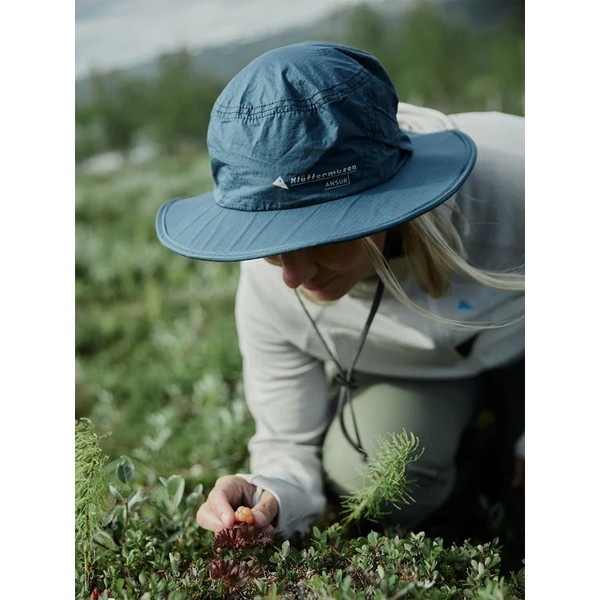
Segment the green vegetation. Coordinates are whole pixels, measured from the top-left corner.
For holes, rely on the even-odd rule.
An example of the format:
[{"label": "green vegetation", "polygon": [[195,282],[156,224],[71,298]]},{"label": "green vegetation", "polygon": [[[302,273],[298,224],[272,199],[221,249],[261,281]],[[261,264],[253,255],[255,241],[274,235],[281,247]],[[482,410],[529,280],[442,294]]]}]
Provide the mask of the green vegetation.
[{"label": "green vegetation", "polygon": [[90,417],[101,435],[110,432],[103,445],[113,459],[125,453],[162,472],[174,469],[192,470],[210,479],[233,468],[241,468],[246,462],[246,441],[252,430],[240,389],[240,362],[233,319],[233,300],[239,266],[190,261],[165,250],[155,238],[154,217],[159,204],[167,198],[196,193],[210,186],[206,160],[198,156],[153,161],[142,166],[125,168],[111,175],[77,175],[76,197],[77,242],[76,255],[76,414]]},{"label": "green vegetation", "polygon": [[94,537],[101,526],[105,509],[107,504],[106,489],[106,481],[104,467],[107,458],[100,447],[91,422],[87,419],[76,420],[75,439],[75,495],[76,557],[80,562],[79,567],[81,572],[88,573],[94,556]]},{"label": "green vegetation", "polygon": [[76,107],[76,158],[80,159],[105,151],[114,150],[127,152],[142,142],[149,142],[157,145],[163,153],[168,154],[191,147],[202,147],[211,109],[215,99],[223,87],[223,83],[210,74],[196,72],[193,67],[192,58],[187,51],[161,57],[157,77],[132,76],[125,73],[98,73],[93,76],[90,98]]},{"label": "green vegetation", "polygon": [[378,438],[377,443],[377,449],[373,460],[367,464],[364,475],[366,485],[351,495],[342,499],[344,516],[343,523],[357,522],[363,519],[380,520],[387,512],[388,507],[399,507],[404,504],[408,504],[413,501],[410,491],[410,481],[406,476],[406,470],[408,466],[419,459],[424,449],[418,452],[419,440],[414,434],[404,432],[400,434],[394,433],[385,438]]},{"label": "green vegetation", "polygon": [[512,2],[513,10],[506,19],[497,23],[492,29],[475,30],[465,18],[444,18],[437,4],[423,0],[403,16],[401,21],[385,19],[369,5],[359,5],[357,9],[349,14],[350,43],[362,48],[378,57],[390,75],[401,101],[434,108],[447,113],[483,110],[497,110],[521,116],[524,112],[524,3]]},{"label": "green vegetation", "polygon": [[[111,174],[94,174],[78,168],[76,177],[76,416],[83,419],[76,432],[77,598],[89,598],[90,582],[115,598],[319,598],[523,598],[524,568],[516,575],[501,567],[502,545],[494,536],[460,545],[437,538],[341,528],[343,511],[332,506],[311,536],[266,548],[222,551],[221,558],[234,558],[236,571],[223,567],[226,577],[212,580],[209,565],[217,556],[211,535],[195,526],[195,511],[218,476],[247,469],[247,441],[254,429],[244,401],[233,311],[239,265],[195,262],[166,251],[156,240],[153,217],[165,199],[202,193],[213,186],[203,142],[211,104],[224,83],[194,70],[190,56],[183,52],[163,59],[157,78],[98,75],[89,102],[77,108],[77,159],[108,150],[128,151],[144,140],[156,145],[163,155],[140,165],[128,164]],[[498,109],[519,114],[523,112],[523,31],[522,14],[490,31],[475,31],[459,21],[445,22],[432,4],[423,1],[408,16],[410,26],[402,27],[366,6],[347,13],[345,27],[350,33],[340,41],[365,48],[380,57],[395,81],[402,100],[428,105],[443,111]]]},{"label": "green vegetation", "polygon": [[[401,536],[393,530],[357,535],[330,517],[312,528],[312,533],[289,541],[256,531],[246,524],[215,536],[196,527],[195,512],[204,499],[202,484],[191,488],[183,477],[177,474],[158,478],[153,485],[141,485],[134,462],[123,455],[110,469],[113,481],[107,486],[113,505],[99,514],[97,502],[84,493],[78,495],[77,510],[87,515],[92,510],[96,516],[95,526],[84,528],[94,543],[87,542],[77,547],[76,598],[155,599],[243,599],[392,598],[439,599],[470,598],[516,600],[524,597],[524,569],[506,576],[501,573],[501,554],[497,539],[484,543],[445,544],[442,538],[430,539],[422,532]],[[377,458],[371,465],[375,483],[384,488],[399,486],[406,489],[405,467],[415,459],[416,438],[404,435],[381,442]],[[77,471],[86,472],[86,481],[102,481],[105,475],[103,465],[107,457],[102,455],[88,421],[76,421],[76,432],[86,440],[85,450],[77,453]],[[379,515],[386,497],[363,496],[348,498],[353,510],[344,524],[350,525],[365,514]],[[404,494],[403,502],[411,500]],[[141,479],[147,481],[146,472]]]}]

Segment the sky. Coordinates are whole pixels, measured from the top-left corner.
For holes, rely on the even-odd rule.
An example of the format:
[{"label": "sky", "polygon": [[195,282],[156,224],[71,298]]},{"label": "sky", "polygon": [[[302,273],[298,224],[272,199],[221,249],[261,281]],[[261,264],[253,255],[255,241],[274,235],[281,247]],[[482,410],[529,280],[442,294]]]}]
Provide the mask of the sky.
[{"label": "sky", "polygon": [[[337,8],[356,4],[361,0],[307,0],[286,2],[279,0],[75,0],[75,75],[79,78],[87,75],[92,69],[101,70],[128,67],[151,60],[161,53],[172,51],[185,47],[192,51],[229,42],[256,38],[294,26],[309,23]],[[367,0],[373,4],[381,0]]]}]

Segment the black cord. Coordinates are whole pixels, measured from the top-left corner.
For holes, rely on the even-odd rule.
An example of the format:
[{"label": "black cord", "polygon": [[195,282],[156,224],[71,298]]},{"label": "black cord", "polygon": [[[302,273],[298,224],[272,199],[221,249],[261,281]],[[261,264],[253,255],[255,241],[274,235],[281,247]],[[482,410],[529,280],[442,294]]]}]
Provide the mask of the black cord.
[{"label": "black cord", "polygon": [[[327,352],[337,367],[338,372],[334,379],[340,384],[340,390],[338,396],[337,411],[342,432],[348,442],[361,456],[362,460],[366,462],[369,458],[363,446],[358,429],[358,424],[351,400],[352,390],[358,387],[353,372],[364,345],[371,325],[379,307],[385,287],[383,282],[379,276],[377,286],[367,319],[362,331],[357,351],[351,364],[345,372],[342,366],[329,347],[318,328],[316,323],[308,311],[298,291],[294,290],[304,311]],[[390,230],[386,235],[383,252],[384,258],[388,258],[393,247],[395,237]],[[351,438],[346,427],[344,416],[344,411],[347,404],[349,408],[354,431],[355,441]]]},{"label": "black cord", "polygon": [[[361,456],[363,461],[367,461],[368,457],[367,453],[363,446],[358,429],[358,425],[353,405],[351,401],[352,395],[352,390],[358,387],[353,376],[353,371],[362,350],[371,325],[379,306],[385,286],[380,278],[377,287],[370,310],[368,317],[362,332],[358,348],[353,361],[343,377],[339,372],[336,378],[341,384],[338,400],[338,412],[342,433],[350,444]],[[344,416],[344,409],[348,404],[355,436],[355,441],[351,439],[346,427]]]}]

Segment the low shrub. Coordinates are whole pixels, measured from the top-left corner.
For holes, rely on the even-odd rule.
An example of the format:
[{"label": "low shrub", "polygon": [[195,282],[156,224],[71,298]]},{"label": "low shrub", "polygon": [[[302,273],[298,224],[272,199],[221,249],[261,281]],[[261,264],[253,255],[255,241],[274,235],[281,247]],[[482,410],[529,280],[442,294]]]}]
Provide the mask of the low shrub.
[{"label": "low shrub", "polygon": [[[85,531],[76,531],[76,598],[154,599],[272,599],[279,598],[294,599],[329,598],[336,599],[383,598],[514,600],[524,598],[524,568],[504,576],[501,572],[501,547],[497,538],[487,543],[445,544],[442,538],[429,538],[422,532],[411,532],[401,535],[392,530],[356,535],[334,515],[305,534],[289,540],[260,535],[244,524],[245,529],[217,536],[198,527],[195,521],[196,511],[205,498],[201,484],[190,487],[183,476],[156,477],[153,484],[139,484],[140,474],[135,461],[125,456],[107,465],[91,423],[76,422],[77,431],[85,433],[85,451],[76,453],[78,473],[85,473],[76,489],[77,515],[95,514],[95,532],[88,519]],[[97,493],[89,494],[82,483],[89,481],[96,491],[105,477],[110,504],[103,509]],[[414,438],[404,438],[414,450]]]}]

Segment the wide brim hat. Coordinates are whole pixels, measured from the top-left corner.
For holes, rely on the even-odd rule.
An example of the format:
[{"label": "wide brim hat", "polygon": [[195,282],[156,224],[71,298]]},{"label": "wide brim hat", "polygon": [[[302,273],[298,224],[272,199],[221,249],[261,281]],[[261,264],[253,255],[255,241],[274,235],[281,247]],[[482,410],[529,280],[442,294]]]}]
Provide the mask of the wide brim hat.
[{"label": "wide brim hat", "polygon": [[456,129],[421,135],[401,130],[396,122],[397,96],[393,85],[380,62],[364,51],[328,42],[306,42],[272,50],[254,60],[229,82],[218,98],[211,113],[207,141],[215,186],[212,192],[168,201],[159,208],[155,226],[160,242],[173,251],[189,258],[216,261],[241,261],[364,237],[390,228],[428,212],[454,195],[469,175],[476,161],[476,147],[470,137]]}]

